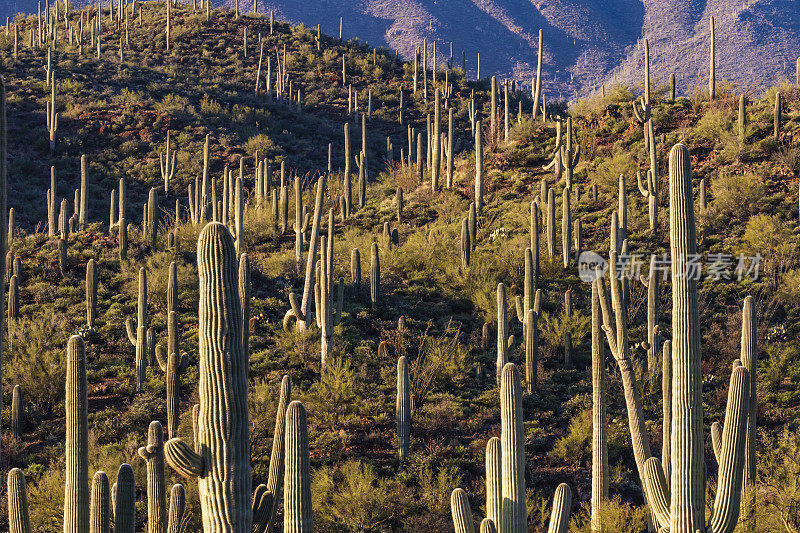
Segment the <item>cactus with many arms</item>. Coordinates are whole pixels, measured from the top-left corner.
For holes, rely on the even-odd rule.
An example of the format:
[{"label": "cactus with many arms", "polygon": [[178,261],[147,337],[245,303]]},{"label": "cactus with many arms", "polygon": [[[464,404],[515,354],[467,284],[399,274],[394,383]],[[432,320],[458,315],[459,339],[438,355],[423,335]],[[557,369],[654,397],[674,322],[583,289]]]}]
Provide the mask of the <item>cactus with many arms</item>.
[{"label": "cactus with many arms", "polygon": [[209,223],[200,233],[197,252],[200,287],[199,320],[200,405],[196,438],[199,449],[194,450],[180,438],[172,438],[165,445],[165,457],[170,466],[186,477],[197,477],[204,529],[209,531],[250,533],[254,513],[249,503],[250,497],[251,472],[249,450],[249,428],[247,402],[248,384],[248,363],[244,356],[241,332],[241,305],[237,289],[236,274],[238,265],[233,237],[228,229],[221,223]]}]

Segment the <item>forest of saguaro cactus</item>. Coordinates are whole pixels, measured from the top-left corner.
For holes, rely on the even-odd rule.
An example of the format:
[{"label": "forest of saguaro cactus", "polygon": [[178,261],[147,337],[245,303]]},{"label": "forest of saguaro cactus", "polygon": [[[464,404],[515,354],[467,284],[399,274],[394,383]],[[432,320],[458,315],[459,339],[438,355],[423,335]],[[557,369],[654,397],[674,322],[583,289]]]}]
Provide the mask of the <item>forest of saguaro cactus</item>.
[{"label": "forest of saguaro cactus", "polygon": [[[648,42],[638,86],[606,86],[582,100],[563,102],[543,91],[542,53],[534,79],[504,80],[465,70],[458,44],[422,41],[411,59],[256,11],[244,0],[222,10],[206,2],[119,0],[79,8],[55,0],[0,27],[0,296],[0,376],[1,531],[84,533],[531,532],[800,533],[800,75],[771,87],[736,84],[717,68],[714,20],[708,22],[704,83],[684,94],[675,87],[676,73],[651,70]],[[548,47],[548,34],[539,32],[539,50]]]}]

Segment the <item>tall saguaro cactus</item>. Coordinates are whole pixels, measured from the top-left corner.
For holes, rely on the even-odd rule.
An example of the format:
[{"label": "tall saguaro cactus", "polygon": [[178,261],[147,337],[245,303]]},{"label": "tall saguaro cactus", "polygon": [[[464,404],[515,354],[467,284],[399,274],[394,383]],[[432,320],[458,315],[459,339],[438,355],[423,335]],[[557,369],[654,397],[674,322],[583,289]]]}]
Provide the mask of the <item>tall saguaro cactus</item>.
[{"label": "tall saguaro cactus", "polygon": [[31,526],[29,516],[29,510],[25,477],[23,471],[18,468],[14,468],[9,471],[7,478],[7,488],[9,533],[31,533]]},{"label": "tall saguaro cactus", "polygon": [[709,91],[710,99],[713,100],[716,98],[716,78],[715,45],[715,20],[712,15],[710,18],[710,55],[709,78]]},{"label": "tall saguaro cactus", "polygon": [[475,156],[476,162],[475,185],[475,206],[477,215],[481,215],[484,202],[484,169],[483,158],[482,135],[482,130],[481,121],[477,119],[475,126]]},{"label": "tall saguaro cactus", "polygon": [[498,386],[500,386],[503,369],[508,361],[507,351],[508,337],[507,300],[505,286],[502,282],[497,284],[497,320],[498,324],[497,337],[496,381]]},{"label": "tall saguaro cactus", "polygon": [[401,463],[407,459],[409,451],[411,420],[411,390],[409,379],[408,363],[406,356],[402,356],[398,359],[397,368],[396,416],[398,456]]},{"label": "tall saguaro cactus", "polygon": [[308,444],[307,415],[304,405],[298,401],[293,401],[288,406],[286,416],[286,426],[284,498],[284,533],[311,533],[313,529],[313,517],[311,497],[311,482]]},{"label": "tall saguaro cactus", "polygon": [[508,363],[503,367],[500,391],[501,417],[502,506],[501,530],[505,533],[527,533],[526,495],[525,484],[525,442],[522,407],[522,390],[519,375],[515,364]]},{"label": "tall saguaro cactus", "polygon": [[604,532],[600,512],[604,502],[608,497],[608,485],[609,481],[607,432],[605,390],[605,357],[603,341],[601,335],[602,319],[600,315],[600,302],[597,285],[593,283],[591,299],[591,309],[592,313],[591,322],[592,331],[591,335],[592,375],[592,445],[591,528],[593,532]]},{"label": "tall saguaro cactus", "polygon": [[724,426],[719,447],[719,472],[713,512],[709,524],[705,525],[705,474],[702,408],[702,383],[697,281],[690,271],[690,263],[697,252],[690,160],[689,150],[682,143],[671,150],[669,162],[670,184],[670,249],[672,260],[672,384],[671,481],[668,487],[661,462],[655,458],[646,459],[643,478],[648,498],[659,526],[675,533],[693,533],[699,530],[711,533],[731,533],[737,524],[741,496],[750,388],[749,373],[739,360],[733,363]]},{"label": "tall saguaro cactus", "polygon": [[498,437],[491,437],[487,443],[485,455],[486,481],[486,512],[487,518],[492,520],[497,527],[502,527],[501,521],[502,517],[502,504],[503,500],[502,491],[502,479],[501,442]]},{"label": "tall saguaro cactus", "polygon": [[133,469],[129,464],[123,463],[118,470],[116,483],[114,484],[113,495],[114,529],[114,533],[134,533],[136,524],[135,507],[136,490]]},{"label": "tall saguaro cactus", "polygon": [[[163,348],[160,344],[155,349],[156,357],[159,367],[165,374],[167,401],[167,428],[168,438],[176,437],[179,423],[180,375],[188,366],[188,358],[185,354],[181,354],[171,345],[175,341],[171,341],[166,355]],[[172,311],[169,315],[169,323],[177,322],[176,312]]]},{"label": "tall saguaro cactus", "polygon": [[66,422],[65,452],[66,462],[64,516],[64,533],[80,533],[89,530],[89,488],[87,387],[85,347],[82,337],[76,335],[69,338],[66,357],[66,393],[65,400]]},{"label": "tall saguaro cactus", "polygon": [[451,512],[455,533],[474,533],[474,526],[471,509],[467,495],[464,490],[460,488],[455,488],[451,494]]},{"label": "tall saguaro cactus", "polygon": [[87,263],[86,270],[86,300],[87,322],[87,326],[90,330],[94,330],[97,313],[97,278],[96,263],[94,259],[90,259]]},{"label": "tall saguaro cactus", "polygon": [[126,330],[129,341],[135,348],[136,383],[137,391],[140,391],[143,384],[146,378],[147,355],[147,342],[146,338],[147,322],[147,273],[143,266],[139,271],[138,284],[137,315],[137,320],[135,324],[129,316],[126,320]]},{"label": "tall saguaro cactus", "polygon": [[[757,397],[756,385],[757,345],[757,324],[754,309],[753,297],[749,295],[745,298],[742,315],[741,354],[741,363],[748,372],[750,378],[744,458],[744,475],[743,479],[745,487],[754,487],[756,483],[756,454],[755,445],[757,437],[756,432]],[[754,500],[748,499],[745,503],[744,511],[748,529],[755,530]]]},{"label": "tall saguaro cactus", "polygon": [[250,533],[253,513],[249,504],[251,477],[247,396],[248,390],[248,362],[244,356],[241,333],[241,307],[237,287],[237,259],[233,237],[228,229],[221,223],[209,223],[200,233],[197,252],[200,288],[199,317],[199,389],[200,403],[197,438],[200,449],[196,450],[179,438],[172,438],[165,445],[166,461],[177,471],[186,477],[197,476],[204,530],[226,533]]}]

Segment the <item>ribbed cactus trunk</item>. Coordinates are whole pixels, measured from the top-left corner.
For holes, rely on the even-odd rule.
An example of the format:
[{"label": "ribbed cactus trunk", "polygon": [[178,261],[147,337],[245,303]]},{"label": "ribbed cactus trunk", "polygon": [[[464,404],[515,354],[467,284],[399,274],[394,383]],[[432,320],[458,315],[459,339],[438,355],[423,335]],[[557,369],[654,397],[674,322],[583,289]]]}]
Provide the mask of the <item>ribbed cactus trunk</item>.
[{"label": "ribbed cactus trunk", "polygon": [[699,317],[697,303],[697,281],[689,269],[689,262],[697,253],[697,245],[693,204],[691,161],[688,148],[681,143],[671,149],[669,161],[670,221],[670,249],[672,260],[671,276],[673,301],[672,318],[672,355],[673,367],[671,473],[670,532],[675,533],[694,533],[697,529],[704,531],[705,475],[702,409],[702,384]]},{"label": "ribbed cactus trunk", "polygon": [[407,460],[409,451],[411,422],[411,389],[410,385],[408,363],[405,356],[401,356],[398,360],[397,367],[396,415],[396,424],[398,455],[401,464]]},{"label": "ribbed cactus trunk", "polygon": [[781,127],[782,109],[782,105],[781,96],[780,92],[776,92],[775,97],[773,117],[773,135],[775,140],[778,141],[780,138]]},{"label": "ribbed cactus trunk", "polygon": [[657,366],[658,362],[658,353],[660,340],[659,331],[659,273],[653,268],[656,261],[655,254],[651,258],[651,268],[647,282],[647,330],[648,346],[647,357],[648,375],[651,382],[654,382],[658,372]]},{"label": "ribbed cactus trunk", "polygon": [[370,281],[370,299],[371,305],[374,309],[376,307],[380,298],[380,262],[378,244],[373,241],[371,248],[371,258]]},{"label": "ribbed cactus trunk", "polygon": [[431,186],[432,191],[437,191],[439,187],[441,163],[441,113],[440,109],[441,105],[441,93],[438,87],[435,91],[434,120],[434,132],[432,142],[432,151]]},{"label": "ribbed cactus trunk", "polygon": [[503,369],[508,361],[507,353],[508,331],[507,306],[507,300],[505,287],[503,283],[498,283],[497,288],[497,347],[496,370],[496,381],[498,386],[500,386]]},{"label": "ribbed cactus trunk", "polygon": [[112,491],[113,510],[114,514],[114,533],[134,533],[136,524],[136,507],[135,505],[136,491],[133,468],[128,464],[124,463],[118,468],[117,480]]},{"label": "ribbed cactus trunk", "polygon": [[110,490],[108,476],[102,471],[97,471],[93,477],[91,491],[90,518],[90,522],[89,533],[111,533],[110,524]]},{"label": "ribbed cactus trunk", "polygon": [[547,225],[546,229],[547,235],[547,245],[548,255],[551,259],[556,256],[556,235],[555,212],[555,194],[554,189],[549,188],[547,196]]},{"label": "ribbed cactus trunk", "polygon": [[285,459],[286,424],[287,408],[291,398],[291,378],[285,374],[282,379],[276,415],[276,421],[273,436],[273,441],[270,460],[268,478],[266,489],[272,493],[273,499],[267,526],[263,531],[268,533],[273,531],[275,521],[280,500],[281,488],[284,481]]},{"label": "ribbed cactus trunk", "polygon": [[554,496],[550,520],[548,529],[548,533],[567,533],[569,525],[569,519],[572,500],[572,492],[568,484],[562,483],[557,488]]},{"label": "ribbed cactus trunk", "polygon": [[29,516],[29,510],[25,477],[23,471],[18,468],[13,468],[8,472],[7,481],[8,517],[9,533],[31,533],[31,526]]},{"label": "ribbed cactus trunk", "polygon": [[623,240],[627,238],[627,193],[626,182],[624,174],[620,174],[618,186],[618,218],[620,229],[620,240]]},{"label": "ribbed cactus trunk", "polygon": [[475,183],[475,203],[477,215],[481,215],[484,202],[484,169],[483,158],[482,135],[482,130],[481,121],[477,119],[475,127],[475,158],[476,162]]},{"label": "ribbed cactus trunk", "polygon": [[66,363],[66,393],[65,400],[66,422],[65,452],[66,462],[64,516],[63,529],[64,533],[81,533],[89,529],[89,502],[88,428],[86,358],[83,338],[76,335],[68,340]]},{"label": "ribbed cactus trunk", "polygon": [[592,315],[591,319],[592,391],[592,463],[591,486],[591,532],[605,532],[601,519],[600,511],[604,502],[608,497],[608,486],[609,480],[608,457],[607,429],[606,420],[605,353],[603,339],[601,330],[602,322],[597,284],[593,282],[592,286],[591,305]]},{"label": "ribbed cactus trunk", "polygon": [[466,272],[469,268],[471,256],[472,246],[470,240],[469,221],[468,217],[462,218],[461,229],[460,249],[462,269]]},{"label": "ribbed cactus trunk", "polygon": [[[749,295],[745,298],[742,315],[741,354],[741,363],[750,375],[748,400],[747,425],[745,441],[743,481],[745,488],[754,488],[756,484],[756,451],[755,447],[757,440],[756,424],[757,406],[756,374],[757,358],[757,325],[754,307],[753,297]],[[755,503],[754,498],[747,498],[744,503],[743,513],[747,531],[755,531]]]},{"label": "ribbed cactus trunk", "polygon": [[709,91],[710,99],[713,100],[716,98],[716,83],[715,40],[715,21],[713,15],[710,19],[710,55],[709,78]]},{"label": "ribbed cactus trunk", "polygon": [[95,321],[97,314],[97,277],[96,264],[94,259],[90,259],[87,263],[86,270],[86,299],[87,325],[90,330],[93,330],[95,326]]},{"label": "ribbed cactus trunk", "polygon": [[470,504],[467,494],[460,488],[455,488],[451,494],[451,512],[453,523],[455,533],[474,533],[474,526]]},{"label": "ribbed cactus trunk", "polygon": [[311,533],[313,529],[313,517],[311,497],[311,487],[310,464],[308,444],[307,415],[304,405],[298,401],[293,401],[288,406],[286,416],[285,472],[284,487],[284,533]]},{"label": "ribbed cactus trunk", "polygon": [[744,141],[746,134],[747,123],[746,106],[746,102],[745,95],[743,94],[739,96],[738,119],[738,126],[739,138],[740,142]]},{"label": "ribbed cactus trunk", "polygon": [[185,518],[186,500],[184,487],[180,484],[174,484],[170,493],[170,500],[167,533],[182,533],[185,526]]},{"label": "ribbed cactus trunk", "polygon": [[199,448],[196,453],[179,438],[172,438],[165,446],[166,458],[170,465],[184,475],[197,475],[204,530],[226,533],[250,533],[252,521],[250,501],[251,477],[248,408],[247,404],[248,384],[248,364],[242,344],[242,313],[237,284],[237,272],[238,264],[233,236],[222,223],[209,223],[201,232],[198,240],[197,257],[200,288],[199,317],[199,390],[200,404],[196,437]]},{"label": "ribbed cactus trunk", "polygon": [[22,439],[23,429],[24,405],[22,395],[21,388],[18,384],[14,386],[12,394],[12,413],[11,422],[12,436],[19,441]]},{"label": "ribbed cactus trunk", "polygon": [[527,533],[526,495],[525,484],[525,440],[522,407],[522,389],[516,365],[508,363],[503,367],[500,390],[501,420],[502,505],[501,532],[506,533]]},{"label": "ribbed cactus trunk", "polygon": [[147,471],[148,533],[166,533],[167,523],[166,492],[164,454],[163,428],[159,421],[152,421],[148,430],[148,443],[146,447],[139,448],[138,453],[147,463]]},{"label": "ribbed cactus trunk", "polygon": [[358,291],[361,285],[361,267],[360,252],[358,248],[354,248],[351,252],[350,270],[351,274],[351,282]]},{"label": "ribbed cactus trunk", "polygon": [[80,196],[79,219],[80,228],[85,228],[86,223],[87,209],[86,205],[87,201],[87,190],[88,168],[87,160],[85,154],[83,154],[80,159],[81,177]]},{"label": "ribbed cactus trunk", "polygon": [[491,437],[487,443],[485,454],[486,484],[486,512],[487,518],[492,520],[496,527],[501,528],[502,510],[503,497],[502,492],[502,467],[501,442],[498,437]]},{"label": "ribbed cactus trunk", "polygon": [[665,477],[667,483],[671,477],[671,438],[672,416],[672,405],[671,401],[672,395],[672,344],[670,339],[664,342],[662,349],[662,453],[661,462]]},{"label": "ribbed cactus trunk", "polygon": [[569,187],[565,187],[562,194],[562,222],[561,226],[562,240],[562,256],[564,268],[568,268],[570,264],[572,245],[572,226],[570,200],[570,195],[571,191]]}]

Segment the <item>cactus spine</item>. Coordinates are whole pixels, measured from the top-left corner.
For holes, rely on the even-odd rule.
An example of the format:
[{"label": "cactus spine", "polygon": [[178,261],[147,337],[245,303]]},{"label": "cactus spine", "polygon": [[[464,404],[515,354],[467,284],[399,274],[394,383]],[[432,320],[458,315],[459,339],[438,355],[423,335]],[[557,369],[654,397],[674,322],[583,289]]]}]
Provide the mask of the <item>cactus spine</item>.
[{"label": "cactus spine", "polygon": [[7,478],[8,502],[9,533],[31,533],[25,476],[22,470],[18,468],[14,468],[9,471]]},{"label": "cactus spine", "polygon": [[248,385],[248,363],[244,356],[241,332],[241,308],[236,281],[237,259],[232,235],[222,223],[209,223],[200,233],[197,252],[200,289],[199,315],[200,401],[197,440],[200,449],[196,452],[180,438],[172,438],[165,445],[166,460],[175,470],[186,476],[197,476],[204,528],[208,531],[250,533],[253,514],[249,504],[251,484],[247,399]]},{"label": "cactus spine", "polygon": [[411,394],[409,378],[408,363],[405,356],[401,356],[398,360],[397,367],[396,421],[398,455],[401,463],[406,462],[409,452],[411,421]]},{"label": "cactus spine", "polygon": [[502,467],[501,442],[498,437],[491,437],[487,443],[485,455],[486,483],[486,514],[488,519],[492,520],[495,525],[502,527],[501,521],[502,515],[502,504],[503,500],[502,491]]},{"label": "cactus spine", "polygon": [[107,475],[102,470],[95,473],[92,481],[90,511],[90,520],[89,533],[110,533],[110,494],[109,481]]},{"label": "cactus spine", "polygon": [[69,339],[67,349],[66,394],[65,400],[66,422],[65,454],[66,460],[64,518],[64,533],[79,533],[89,529],[89,491],[87,390],[86,359],[83,338],[76,335]]},{"label": "cactus spine", "polygon": [[525,482],[525,442],[522,407],[522,390],[516,365],[507,362],[502,370],[500,393],[501,405],[501,451],[502,473],[502,512],[501,527],[504,533],[525,533],[527,529],[527,522]]},{"label": "cactus spine", "polygon": [[605,357],[603,341],[601,334],[602,320],[600,314],[600,302],[596,283],[592,285],[591,301],[592,310],[591,325],[592,329],[591,340],[592,369],[592,451],[591,518],[591,531],[596,532],[604,532],[600,516],[600,511],[604,501],[608,498],[608,487],[609,479],[605,392]]},{"label": "cactus spine", "polygon": [[474,533],[474,526],[471,509],[467,495],[461,488],[455,488],[451,494],[451,511],[455,533]]},{"label": "cactus spine", "polygon": [[165,533],[167,525],[166,490],[165,477],[163,430],[161,423],[157,421],[151,421],[148,431],[148,443],[146,447],[139,447],[138,453],[147,463],[148,533]]},{"label": "cactus spine", "polygon": [[87,262],[86,271],[86,301],[87,323],[89,330],[94,330],[97,313],[97,273],[95,259],[91,259]]},{"label": "cactus spine", "polygon": [[311,483],[306,409],[300,401],[294,401],[289,404],[286,414],[285,474],[284,487],[284,533],[311,533],[313,529],[313,518],[311,496]]}]

